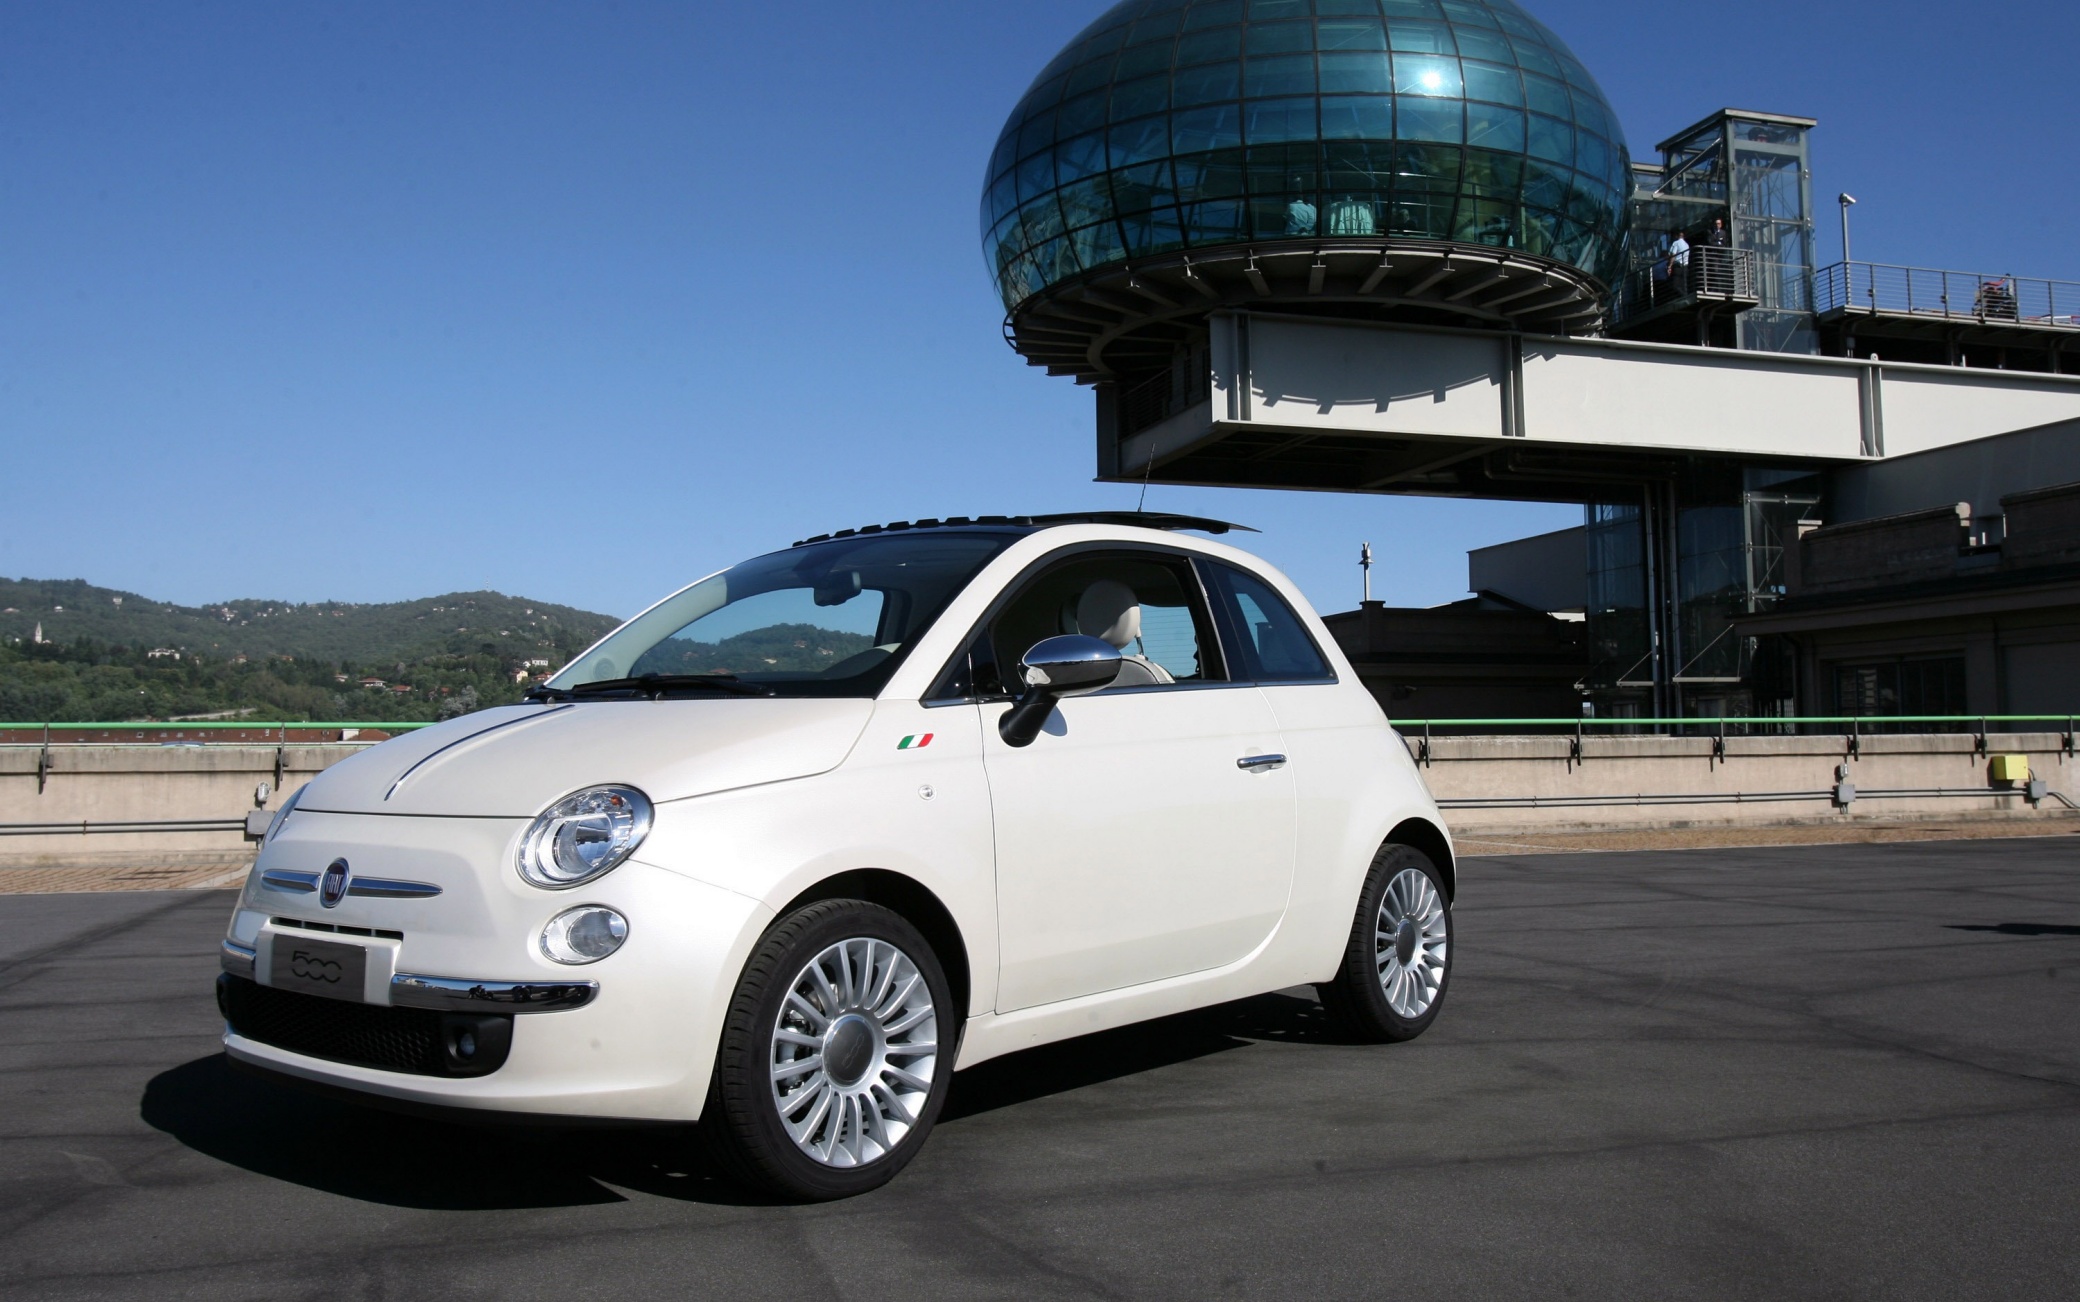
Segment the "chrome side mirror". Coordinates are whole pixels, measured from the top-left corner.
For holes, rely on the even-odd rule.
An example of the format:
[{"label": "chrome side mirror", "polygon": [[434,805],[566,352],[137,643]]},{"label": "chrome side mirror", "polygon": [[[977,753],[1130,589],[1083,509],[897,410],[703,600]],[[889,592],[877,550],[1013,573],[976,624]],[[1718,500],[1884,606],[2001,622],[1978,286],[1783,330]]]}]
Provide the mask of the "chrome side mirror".
[{"label": "chrome side mirror", "polygon": [[1019,749],[1033,743],[1059,699],[1098,691],[1116,681],[1124,664],[1119,650],[1101,639],[1074,634],[1049,638],[1035,644],[1022,659],[1017,671],[1023,690],[1015,705],[1000,718],[999,732],[1006,744]]}]

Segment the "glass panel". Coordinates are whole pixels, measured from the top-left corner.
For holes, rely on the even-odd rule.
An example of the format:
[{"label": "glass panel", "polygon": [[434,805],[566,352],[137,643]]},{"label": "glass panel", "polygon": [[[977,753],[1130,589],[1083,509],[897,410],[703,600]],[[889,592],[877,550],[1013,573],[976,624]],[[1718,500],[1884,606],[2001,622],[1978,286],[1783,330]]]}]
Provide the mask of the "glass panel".
[{"label": "glass panel", "polygon": [[1176,209],[1162,208],[1151,212],[1130,215],[1121,219],[1130,255],[1139,257],[1180,248],[1184,242],[1180,215]]},{"label": "glass panel", "polygon": [[1324,223],[1325,233],[1333,235],[1370,236],[1379,232],[1379,208],[1372,198],[1355,195],[1345,195],[1327,201]]},{"label": "glass panel", "polygon": [[1125,257],[1124,244],[1115,223],[1107,222],[1072,232],[1070,237],[1078,262],[1087,270],[1121,260]]},{"label": "glass panel", "polygon": [[1127,662],[1112,690],[1216,679],[1209,670],[1214,657],[1200,653],[1209,631],[1194,594],[1197,588],[1184,564],[1164,557],[1096,556],[1068,561],[1039,575],[1017,593],[989,627],[997,663],[1014,664],[1039,640],[1070,633],[1102,637],[1120,649]]},{"label": "glass panel", "polygon": [[1230,63],[1184,69],[1175,74],[1175,103],[1180,107],[1240,98],[1240,67],[1236,64]]},{"label": "glass panel", "polygon": [[1429,56],[1396,54],[1394,58],[1395,88],[1400,94],[1426,96],[1459,96],[1464,91],[1459,60]]},{"label": "glass panel", "polygon": [[1113,73],[1115,82],[1122,82],[1150,74],[1168,72],[1173,62],[1173,45],[1168,42],[1133,47],[1123,53]]},{"label": "glass panel", "polygon": [[1173,120],[1173,149],[1180,156],[1208,150],[1232,148],[1241,145],[1241,120],[1239,107],[1232,105],[1221,105],[1216,107],[1190,110],[1176,113]]},{"label": "glass panel", "polygon": [[1481,59],[1496,64],[1514,66],[1516,60],[1509,42],[1495,32],[1460,30],[1455,33],[1460,55],[1464,57]]},{"label": "glass panel", "polygon": [[1111,120],[1119,122],[1168,109],[1171,85],[1169,76],[1156,76],[1118,85],[1113,91],[1111,107]]},{"label": "glass panel", "polygon": [[1056,151],[1057,175],[1060,183],[1065,184],[1105,171],[1107,166],[1103,133],[1092,133],[1064,143]]},{"label": "glass panel", "polygon": [[1242,16],[1242,0],[1199,0],[1186,11],[1184,26],[1187,31],[1240,23]]},{"label": "glass panel", "polygon": [[1105,87],[1110,82],[1112,73],[1112,61],[1109,56],[1104,62],[1084,65],[1071,73],[1064,87],[1064,94],[1068,97]]},{"label": "glass panel", "polygon": [[1394,51],[1424,54],[1449,55],[1458,53],[1449,28],[1441,24],[1397,21],[1390,24],[1390,43]]},{"label": "glass panel", "polygon": [[1463,139],[1464,104],[1457,100],[1411,98],[1401,100],[1398,107],[1399,136],[1405,140],[1457,143]]},{"label": "glass panel", "polygon": [[1016,186],[1020,202],[1032,202],[1051,193],[1055,185],[1054,159],[1052,152],[1037,155],[1020,164],[1016,173]]},{"label": "glass panel", "polygon": [[895,670],[907,650],[981,567],[1018,536],[948,532],[840,540],[800,547],[748,561],[682,591],[630,622],[550,681],[552,686],[566,688],[646,673],[729,675],[769,685],[777,696],[873,696]]},{"label": "glass panel", "polygon": [[1322,122],[1321,133],[1324,139],[1353,139],[1392,140],[1394,136],[1393,98],[1386,96],[1372,97],[1325,97],[1322,101]]},{"label": "glass panel", "polygon": [[1111,176],[1111,186],[1117,210],[1124,214],[1137,213],[1174,203],[1176,198],[1171,185],[1171,170],[1168,161],[1116,171]]},{"label": "glass panel", "polygon": [[1241,195],[1245,192],[1243,156],[1239,148],[1177,160],[1175,165],[1178,192],[1181,200],[1222,199]]},{"label": "glass panel", "polygon": [[1436,0],[1381,0],[1383,11],[1390,18],[1410,18],[1442,20],[1443,12]]},{"label": "glass panel", "polygon": [[1481,103],[1470,103],[1467,107],[1467,144],[1493,150],[1521,154],[1525,147],[1525,115],[1519,110]]},{"label": "glass panel", "polygon": [[1321,90],[1325,93],[1345,92],[1386,93],[1392,91],[1391,66],[1387,56],[1380,54],[1329,54],[1320,55]]},{"label": "glass panel", "polygon": [[1572,112],[1571,101],[1567,89],[1562,85],[1544,78],[1528,75],[1523,78],[1526,94],[1526,103],[1532,110],[1563,119],[1570,117]]},{"label": "glass panel", "polygon": [[1513,40],[1511,44],[1516,56],[1514,61],[1521,67],[1529,71],[1545,74],[1557,80],[1564,77],[1559,61],[1543,46],[1522,40]]},{"label": "glass panel", "polygon": [[1065,224],[1072,227],[1082,226],[1106,219],[1112,213],[1112,197],[1107,178],[1101,175],[1064,186],[1059,192],[1058,201],[1062,209]]},{"label": "glass panel", "polygon": [[1490,28],[1497,27],[1497,19],[1484,5],[1460,0],[1444,0],[1443,6],[1447,19],[1456,25],[1467,25]]},{"label": "glass panel", "polygon": [[1319,45],[1322,50],[1359,50],[1382,51],[1388,48],[1384,29],[1378,22],[1345,22],[1323,21],[1319,26]]},{"label": "glass panel", "polygon": [[1251,144],[1316,139],[1317,135],[1317,101],[1312,98],[1255,101],[1247,105],[1245,129],[1245,139]]},{"label": "glass panel", "polygon": [[1314,55],[1281,56],[1268,58],[1253,57],[1248,60],[1245,79],[1245,94],[1252,98],[1313,94],[1316,89]]},{"label": "glass panel", "polygon": [[1138,44],[1156,38],[1176,35],[1182,24],[1181,6],[1170,8],[1158,5],[1133,25],[1129,43]]},{"label": "glass panel", "polygon": [[1303,18],[1310,14],[1309,0],[1251,0],[1248,15],[1253,25],[1259,20],[1289,18]]},{"label": "glass panel", "polygon": [[1247,237],[1246,209],[1241,201],[1232,199],[1195,204],[1185,210],[1186,233],[1188,242],[1197,245],[1229,243]]},{"label": "glass panel", "polygon": [[1165,117],[1155,117],[1115,127],[1110,132],[1111,163],[1114,168],[1162,159],[1169,151],[1169,123]]},{"label": "glass panel", "polygon": [[1380,12],[1378,0],[1316,0],[1316,12],[1324,17],[1349,15],[1377,18]]},{"label": "glass panel", "polygon": [[1239,672],[1235,677],[1263,683],[1318,681],[1333,677],[1326,660],[1292,607],[1266,584],[1247,573],[1218,562],[1202,562],[1230,628],[1234,631]]},{"label": "glass panel", "polygon": [[1054,139],[1054,113],[1050,111],[1027,122],[1020,130],[1018,153],[1021,158],[1027,157],[1052,144]]},{"label": "glass panel", "polygon": [[1500,67],[1468,61],[1463,64],[1466,98],[1517,106],[1524,104],[1523,84],[1516,69]]},{"label": "glass panel", "polygon": [[1057,126],[1062,136],[1069,137],[1101,127],[1105,124],[1108,105],[1107,97],[1102,91],[1080,96],[1063,104],[1058,111]]},{"label": "glass panel", "polygon": [[1574,150],[1574,131],[1570,125],[1534,113],[1530,118],[1528,149],[1532,156],[1562,164],[1571,164]]},{"label": "glass panel", "polygon": [[1246,43],[1247,52],[1252,55],[1311,51],[1313,47],[1313,24],[1300,22],[1261,24],[1252,21],[1248,28]]},{"label": "glass panel", "polygon": [[1593,504],[1585,508],[1585,540],[1587,555],[1587,631],[1592,661],[1588,682],[1609,689],[1622,682],[1643,683],[1652,681],[1651,651],[1647,613],[1642,512],[1638,506]]},{"label": "glass panel", "polygon": [[1224,28],[1211,31],[1187,35],[1180,40],[1177,50],[1177,63],[1181,66],[1239,58],[1241,51],[1241,28]]}]

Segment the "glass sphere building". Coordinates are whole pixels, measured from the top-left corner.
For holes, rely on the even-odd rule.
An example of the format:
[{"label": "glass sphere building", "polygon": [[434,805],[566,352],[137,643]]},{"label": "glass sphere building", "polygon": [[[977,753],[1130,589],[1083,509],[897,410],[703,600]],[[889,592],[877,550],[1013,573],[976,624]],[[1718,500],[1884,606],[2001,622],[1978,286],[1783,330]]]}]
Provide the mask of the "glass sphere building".
[{"label": "glass sphere building", "polygon": [[[1108,352],[1133,326],[1050,344],[1066,327],[1043,307],[1078,287],[1101,289],[1128,270],[1153,287],[1160,267],[1182,267],[1216,292],[1384,308],[1433,308],[1439,317],[1574,329],[1596,317],[1621,264],[1630,163],[1618,122],[1592,77],[1556,36],[1508,0],[1127,0],[1099,18],[1043,70],[1008,120],[991,161],[981,210],[986,258],[1009,313],[1012,341],[1034,361],[1096,380],[1136,368],[1133,356]],[[1568,295],[1523,293],[1506,313],[1491,292],[1450,297],[1471,282],[1451,275],[1418,290],[1434,266],[1394,254],[1426,249],[1441,259],[1459,249],[1461,271],[1479,266],[1479,250],[1494,250],[1497,269],[1531,271]],[[1200,253],[1248,250],[1229,286],[1189,269],[1228,263]],[[1519,291],[1524,277],[1506,273],[1496,287]]]}]

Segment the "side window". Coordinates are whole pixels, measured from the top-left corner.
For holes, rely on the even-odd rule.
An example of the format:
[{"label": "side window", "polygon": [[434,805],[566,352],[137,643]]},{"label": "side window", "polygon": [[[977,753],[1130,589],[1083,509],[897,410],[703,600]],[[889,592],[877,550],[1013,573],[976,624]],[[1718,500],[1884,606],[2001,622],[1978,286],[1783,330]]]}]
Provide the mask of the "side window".
[{"label": "side window", "polygon": [[1255,577],[1224,563],[1202,561],[1210,586],[1235,637],[1239,675],[1264,683],[1334,680],[1332,670],[1295,612],[1271,587]]},{"label": "side window", "polygon": [[[1222,681],[1216,643],[1188,561],[1154,554],[1105,553],[1079,556],[1048,569],[1028,581],[992,621],[988,630],[992,665],[1001,680],[996,686],[1009,694],[1013,668],[1032,645],[1053,635],[1080,634],[1101,638],[1119,649],[1127,661],[1113,689]],[[970,656],[979,667],[983,656]]]}]

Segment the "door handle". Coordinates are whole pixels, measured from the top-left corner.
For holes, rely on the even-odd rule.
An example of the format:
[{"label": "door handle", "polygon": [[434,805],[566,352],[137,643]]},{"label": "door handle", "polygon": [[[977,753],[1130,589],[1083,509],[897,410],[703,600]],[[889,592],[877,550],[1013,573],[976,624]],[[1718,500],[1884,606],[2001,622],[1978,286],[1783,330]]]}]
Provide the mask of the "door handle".
[{"label": "door handle", "polygon": [[1237,768],[1247,771],[1280,767],[1287,763],[1287,757],[1282,754],[1265,754],[1243,757],[1237,760]]}]

